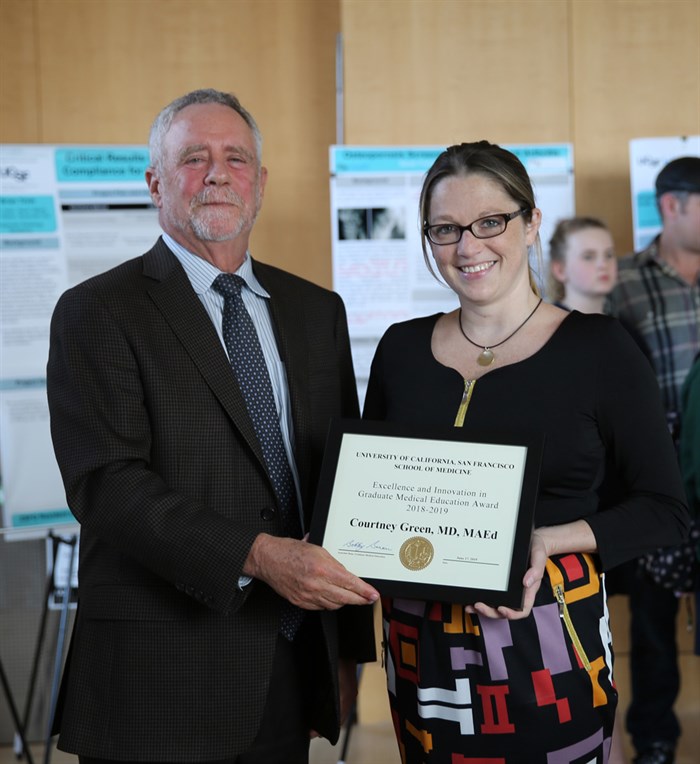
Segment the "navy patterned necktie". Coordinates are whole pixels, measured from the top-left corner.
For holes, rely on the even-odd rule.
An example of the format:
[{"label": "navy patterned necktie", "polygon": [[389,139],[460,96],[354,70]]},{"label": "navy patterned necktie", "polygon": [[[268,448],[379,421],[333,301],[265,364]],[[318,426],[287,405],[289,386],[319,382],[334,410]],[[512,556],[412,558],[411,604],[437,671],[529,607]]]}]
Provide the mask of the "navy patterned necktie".
[{"label": "navy patterned necktie", "polygon": [[[212,284],[213,289],[224,296],[222,330],[231,365],[244,398],[249,415],[261,446],[265,462],[282,514],[286,535],[301,539],[302,531],[294,482],[282,436],[272,386],[257,332],[243,301],[241,291],[244,281],[241,277],[233,274],[219,274]],[[303,611],[288,603],[282,610],[281,633],[292,640],[303,618]]]}]

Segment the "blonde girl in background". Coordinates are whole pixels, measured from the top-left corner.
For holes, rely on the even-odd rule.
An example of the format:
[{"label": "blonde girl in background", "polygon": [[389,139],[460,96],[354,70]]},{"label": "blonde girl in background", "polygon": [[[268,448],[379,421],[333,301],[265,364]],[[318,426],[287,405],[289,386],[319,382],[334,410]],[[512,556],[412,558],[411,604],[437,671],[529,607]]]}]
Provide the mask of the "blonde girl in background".
[{"label": "blonde girl in background", "polygon": [[550,240],[550,268],[548,290],[549,299],[556,305],[568,310],[577,310],[583,313],[603,313],[605,300],[615,285],[617,278],[617,263],[612,235],[603,221],[592,217],[575,217],[559,221]]}]

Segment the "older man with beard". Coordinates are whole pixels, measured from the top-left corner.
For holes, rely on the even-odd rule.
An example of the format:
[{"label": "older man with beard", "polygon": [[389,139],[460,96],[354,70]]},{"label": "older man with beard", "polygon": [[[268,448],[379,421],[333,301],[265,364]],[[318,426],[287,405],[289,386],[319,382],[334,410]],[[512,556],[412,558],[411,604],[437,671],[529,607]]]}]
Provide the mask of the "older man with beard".
[{"label": "older man with beard", "polygon": [[228,762],[232,764],[307,763],[310,736],[318,733],[334,741],[356,691],[355,664],[375,657],[371,607],[378,593],[320,548],[305,541],[329,419],[359,415],[344,307],[337,295],[250,257],[249,237],[262,201],[268,171],[261,165],[261,136],[254,119],[231,94],[199,89],[170,103],[155,120],[150,138],[151,164],[145,175],[164,233],[149,252],[64,293],[53,316],[47,381],[54,446],[71,510],[81,524],[79,606],[56,719],[60,749],[77,754],[82,762]]}]

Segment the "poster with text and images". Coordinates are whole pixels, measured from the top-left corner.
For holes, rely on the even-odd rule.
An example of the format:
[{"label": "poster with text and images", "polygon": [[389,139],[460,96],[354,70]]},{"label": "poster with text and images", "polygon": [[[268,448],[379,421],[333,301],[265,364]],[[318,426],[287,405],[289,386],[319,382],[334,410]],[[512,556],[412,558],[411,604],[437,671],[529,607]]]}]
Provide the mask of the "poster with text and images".
[{"label": "poster with text and images", "polygon": [[[457,307],[456,295],[431,275],[424,262],[420,242],[419,195],[425,174],[444,147],[434,146],[333,146],[330,150],[330,180],[333,271],[333,288],[342,296],[347,309],[353,356],[361,402],[364,398],[372,358],[379,339],[390,324],[418,316],[450,311]],[[544,216],[540,234],[545,260],[549,239],[558,220],[575,214],[573,150],[571,144],[504,145],[522,161],[533,183],[536,201]],[[541,287],[546,283],[546,261],[540,279]]]},{"label": "poster with text and images", "polygon": [[635,252],[644,249],[661,230],[661,220],[656,201],[655,182],[657,176],[663,167],[672,160],[684,156],[700,156],[700,135],[686,136],[642,138],[630,140],[630,175],[633,223],[633,238]]},{"label": "poster with text and images", "polygon": [[150,156],[146,146],[56,146],[21,144],[0,146],[0,297],[2,301],[0,328],[0,465],[3,491],[2,524],[5,539],[22,538],[76,522],[68,509],[51,442],[45,381],[50,319],[57,300],[67,288],[148,250],[161,232],[144,177]]}]

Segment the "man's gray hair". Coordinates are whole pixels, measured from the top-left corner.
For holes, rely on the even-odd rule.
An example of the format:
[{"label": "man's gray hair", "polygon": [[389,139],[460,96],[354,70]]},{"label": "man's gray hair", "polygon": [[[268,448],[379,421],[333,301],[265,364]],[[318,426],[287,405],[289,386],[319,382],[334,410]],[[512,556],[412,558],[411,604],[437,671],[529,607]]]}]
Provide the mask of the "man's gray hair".
[{"label": "man's gray hair", "polygon": [[240,103],[235,95],[213,89],[197,89],[176,99],[169,104],[158,114],[151,127],[149,140],[150,162],[152,167],[158,171],[162,171],[163,149],[164,138],[171,126],[173,120],[179,112],[190,105],[199,104],[220,104],[230,108],[241,116],[253,133],[256,149],[257,160],[261,163],[262,151],[262,135],[256,122],[252,116]]}]

